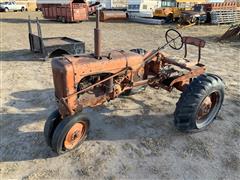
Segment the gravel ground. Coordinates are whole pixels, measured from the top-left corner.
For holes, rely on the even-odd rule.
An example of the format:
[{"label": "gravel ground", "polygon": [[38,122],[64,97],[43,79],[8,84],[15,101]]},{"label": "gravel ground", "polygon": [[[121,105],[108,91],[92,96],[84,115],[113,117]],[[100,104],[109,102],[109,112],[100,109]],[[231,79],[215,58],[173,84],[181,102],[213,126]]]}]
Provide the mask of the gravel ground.
[{"label": "gravel ground", "polygon": [[[183,35],[199,37],[206,40],[207,44],[202,53],[202,62],[207,65],[207,71],[221,76],[226,83],[226,94],[223,106],[213,125],[206,131],[200,133],[186,134],[178,132],[173,125],[173,113],[180,94],[177,90],[169,93],[164,90],[155,90],[148,88],[143,92],[126,98],[120,98],[93,109],[85,109],[91,120],[90,133],[88,139],[77,149],[69,153],[57,157],[46,144],[43,135],[43,129],[46,118],[56,107],[54,100],[54,93],[50,61],[44,62],[39,60],[39,56],[30,52],[29,47],[27,29],[27,12],[23,13],[1,13],[1,105],[2,103],[0,126],[1,139],[0,144],[0,179],[118,179],[240,179],[240,120],[239,116],[240,108],[240,86],[239,82],[240,70],[239,62],[240,52],[240,42],[219,44],[215,39],[227,30],[228,26],[196,26],[180,30]],[[139,47],[149,50],[165,43],[164,34],[170,26],[148,25],[121,22],[117,23],[101,23],[103,34],[103,50],[122,49],[126,50]],[[93,51],[93,30],[95,23],[91,21],[79,23],[65,24],[44,20],[39,13],[30,13],[32,18],[38,16],[42,25],[43,37],[66,36],[85,41],[87,53]],[[184,51],[174,51],[167,47],[166,52],[178,56],[182,56]],[[193,56],[197,57],[197,50],[190,49]]]}]

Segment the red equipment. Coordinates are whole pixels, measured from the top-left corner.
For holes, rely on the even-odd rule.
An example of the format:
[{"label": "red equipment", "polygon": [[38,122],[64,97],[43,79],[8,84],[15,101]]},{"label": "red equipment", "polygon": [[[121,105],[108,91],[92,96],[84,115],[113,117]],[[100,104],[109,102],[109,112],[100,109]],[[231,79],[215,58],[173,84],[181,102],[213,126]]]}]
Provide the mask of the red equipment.
[{"label": "red equipment", "polygon": [[42,10],[42,11],[44,18],[49,19],[56,20],[64,23],[67,22],[79,22],[81,21],[88,20],[88,14],[92,14],[95,10],[94,6],[98,4],[91,4],[89,7],[88,4],[83,0],[75,0],[73,1],[69,1],[69,3],[67,4],[56,4],[58,3],[53,4],[49,3],[50,4],[43,4],[39,3],[38,5],[38,9]]}]

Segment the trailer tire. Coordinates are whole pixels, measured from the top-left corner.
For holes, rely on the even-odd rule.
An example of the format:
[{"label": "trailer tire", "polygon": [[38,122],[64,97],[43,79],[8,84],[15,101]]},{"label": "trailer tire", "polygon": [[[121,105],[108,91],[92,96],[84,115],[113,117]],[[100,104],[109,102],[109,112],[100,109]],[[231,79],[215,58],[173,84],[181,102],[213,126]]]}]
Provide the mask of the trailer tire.
[{"label": "trailer tire", "polygon": [[62,154],[74,149],[78,147],[86,138],[88,134],[89,126],[89,119],[80,113],[75,114],[75,115],[67,117],[60,122],[57,126],[53,134],[52,141],[51,143],[53,151],[57,153],[58,154]]},{"label": "trailer tire", "polygon": [[61,120],[61,116],[58,110],[56,110],[52,112],[47,119],[44,126],[44,135],[46,142],[48,146],[51,146],[51,142],[53,134],[54,131],[56,127],[60,121]]},{"label": "trailer tire", "polygon": [[65,17],[61,17],[61,21],[62,23],[66,23],[66,21]]},{"label": "trailer tire", "polygon": [[194,79],[188,86],[184,92],[182,93],[180,98],[176,105],[176,109],[174,115],[174,123],[177,129],[184,132],[196,132],[204,130],[213,122],[219,111],[222,105],[224,97],[224,84],[222,80],[218,76],[211,74],[203,74]]}]

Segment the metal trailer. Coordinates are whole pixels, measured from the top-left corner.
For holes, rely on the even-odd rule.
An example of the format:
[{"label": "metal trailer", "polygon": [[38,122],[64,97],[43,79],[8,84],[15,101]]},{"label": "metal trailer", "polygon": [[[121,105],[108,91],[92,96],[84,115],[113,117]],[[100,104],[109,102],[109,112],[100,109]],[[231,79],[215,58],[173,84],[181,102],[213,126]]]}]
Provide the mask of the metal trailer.
[{"label": "metal trailer", "polygon": [[69,22],[80,22],[86,20],[88,20],[88,4],[83,0],[66,0],[50,1],[38,0],[37,3],[38,9],[40,9],[42,11],[44,18],[49,19],[56,20],[64,23]]},{"label": "metal trailer", "polygon": [[44,60],[55,57],[59,57],[65,54],[77,55],[80,54],[85,53],[85,43],[68,37],[57,37],[43,38],[40,24],[38,18],[36,18],[37,29],[38,35],[32,34],[31,20],[29,16],[28,24],[29,36],[30,50],[35,53],[40,53],[42,56]]}]

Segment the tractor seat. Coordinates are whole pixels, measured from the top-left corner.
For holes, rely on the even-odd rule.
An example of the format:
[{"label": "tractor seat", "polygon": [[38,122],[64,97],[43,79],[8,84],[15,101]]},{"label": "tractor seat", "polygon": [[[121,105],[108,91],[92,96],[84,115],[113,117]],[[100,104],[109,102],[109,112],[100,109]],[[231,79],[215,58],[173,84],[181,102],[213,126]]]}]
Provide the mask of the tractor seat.
[{"label": "tractor seat", "polygon": [[[201,59],[201,48],[204,48],[205,46],[205,41],[201,39],[193,37],[183,37],[182,40],[184,45],[185,53],[183,58],[174,56],[171,56],[163,54],[165,57],[171,60],[173,60],[187,67],[191,67],[199,63]],[[187,59],[188,50],[187,49],[188,45],[192,45],[198,47],[198,58],[197,60]]]}]

